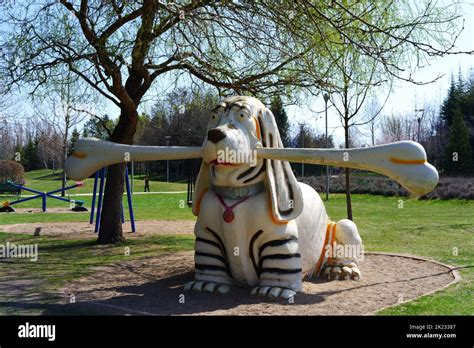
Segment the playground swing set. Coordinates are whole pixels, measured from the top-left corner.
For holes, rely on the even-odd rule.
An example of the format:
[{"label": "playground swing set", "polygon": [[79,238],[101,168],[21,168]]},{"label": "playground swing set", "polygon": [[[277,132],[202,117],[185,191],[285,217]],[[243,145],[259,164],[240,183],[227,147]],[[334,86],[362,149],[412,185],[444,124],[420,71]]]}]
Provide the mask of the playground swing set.
[{"label": "playground swing set", "polygon": [[[95,225],[94,232],[98,233],[100,227],[102,206],[103,202],[103,195],[104,191],[106,174],[107,168],[105,167],[96,172],[95,175],[91,207],[90,218],[89,223],[94,225],[94,213],[96,209],[96,199],[97,201],[97,210],[95,218]],[[130,182],[129,177],[128,165],[125,168],[125,180],[127,197],[129,214],[132,232],[136,232],[135,220],[132,201],[132,195]],[[122,203],[121,211],[121,215],[122,223],[125,223],[124,209]],[[96,197],[98,192],[98,197]]]}]

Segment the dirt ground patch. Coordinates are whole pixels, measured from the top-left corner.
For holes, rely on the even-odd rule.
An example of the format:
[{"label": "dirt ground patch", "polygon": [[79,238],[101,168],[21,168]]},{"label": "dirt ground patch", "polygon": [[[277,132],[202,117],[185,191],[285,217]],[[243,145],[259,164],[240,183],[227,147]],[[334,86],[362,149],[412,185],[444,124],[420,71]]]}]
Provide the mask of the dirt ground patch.
[{"label": "dirt ground patch", "polygon": [[[327,281],[321,278],[305,281],[303,286],[304,292],[297,295],[293,303],[271,300],[249,295],[249,289],[233,288],[231,293],[223,295],[189,292],[183,292],[183,286],[194,278],[192,251],[160,255],[150,258],[135,260],[97,268],[92,275],[78,279],[52,295],[55,299],[43,308],[45,314],[93,314],[136,315],[359,315],[372,314],[380,309],[419,297],[445,287],[456,279],[450,267],[426,260],[398,255],[368,254],[360,265],[362,276],[361,281]],[[69,239],[88,239],[95,238],[94,227],[86,222],[56,223],[41,223],[0,225],[0,231],[25,234],[34,234],[40,227],[40,234]],[[130,224],[126,223],[123,228],[127,238],[138,238],[151,234],[193,234],[195,221],[137,221],[137,233],[131,233]],[[70,303],[71,294],[75,297],[75,303]]]},{"label": "dirt ground patch", "polygon": [[[188,252],[161,255],[156,257],[117,264],[100,268],[92,275],[77,280],[61,290],[64,301],[63,310],[56,308],[60,312],[78,313],[128,315],[362,315],[371,314],[385,307],[409,300],[442,288],[455,281],[455,276],[449,267],[431,261],[401,256],[378,254],[368,254],[360,265],[363,277],[360,281],[327,281],[320,278],[304,282],[304,292],[297,295],[292,303],[250,296],[249,289],[233,288],[230,293],[223,295],[183,291],[183,286],[193,279],[193,252]],[[75,297],[76,303],[66,304],[72,293]]]},{"label": "dirt ground patch", "polygon": [[[85,222],[39,222],[37,223],[27,223],[7,225],[0,225],[0,231],[5,232],[14,233],[29,234],[34,235],[39,227],[39,235],[44,235],[72,239],[88,239],[95,238],[94,226]],[[151,233],[156,234],[192,234],[194,230],[195,221],[191,220],[180,220],[178,221],[136,221],[136,228],[137,232],[132,233],[130,223],[126,221],[123,227],[126,238],[138,238],[147,235]]]}]

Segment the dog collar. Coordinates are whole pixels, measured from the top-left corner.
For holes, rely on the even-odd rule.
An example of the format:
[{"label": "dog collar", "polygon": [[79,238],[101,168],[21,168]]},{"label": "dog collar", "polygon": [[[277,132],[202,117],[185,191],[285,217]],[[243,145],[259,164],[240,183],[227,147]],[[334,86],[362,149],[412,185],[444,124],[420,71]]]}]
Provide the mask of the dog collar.
[{"label": "dog collar", "polygon": [[240,199],[247,196],[250,197],[254,196],[264,191],[264,182],[260,182],[255,184],[241,187],[223,186],[212,186],[211,188],[214,193],[219,195],[227,199]]}]

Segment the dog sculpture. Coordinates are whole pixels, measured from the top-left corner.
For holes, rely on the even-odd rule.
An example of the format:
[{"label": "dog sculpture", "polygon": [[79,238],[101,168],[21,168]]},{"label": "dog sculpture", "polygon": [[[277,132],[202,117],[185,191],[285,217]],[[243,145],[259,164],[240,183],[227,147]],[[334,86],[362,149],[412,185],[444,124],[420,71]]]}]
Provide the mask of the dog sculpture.
[{"label": "dog sculpture", "polygon": [[207,136],[202,147],[175,147],[137,146],[107,142],[92,138],[78,139],[73,154],[67,159],[65,169],[70,179],[83,180],[104,166],[131,161],[174,160],[179,159],[204,158],[197,180],[193,212],[198,218],[195,227],[195,281],[188,283],[184,289],[210,292],[227,293],[232,285],[252,287],[251,293],[271,297],[289,298],[302,289],[302,279],[321,273],[332,279],[358,279],[362,275],[357,264],[362,248],[362,243],[355,224],[349,220],[331,221],[319,196],[311,187],[296,181],[288,161],[340,166],[374,171],[388,176],[416,195],[422,195],[432,191],[438,183],[438,174],[435,168],[427,162],[426,152],[420,144],[410,141],[403,141],[371,147],[350,149],[284,149],[273,115],[260,101],[251,97],[234,97],[223,100],[211,113]]},{"label": "dog sculpture", "polygon": [[[331,258],[331,247],[336,243],[361,247],[362,242],[355,224],[351,220],[330,221],[320,196],[313,188],[297,181],[288,162],[258,158],[251,152],[256,148],[262,147],[279,148],[283,147],[273,113],[254,97],[232,97],[224,100],[212,111],[208,127],[208,133],[203,145],[203,161],[197,179],[193,213],[198,217],[195,227],[195,281],[188,283],[184,288],[200,291],[227,293],[232,285],[252,287],[251,294],[273,297],[289,298],[302,289],[302,279],[317,274],[324,268],[324,274],[328,277],[338,279],[358,279],[361,275],[355,256],[343,258]],[[226,155],[235,157],[233,163],[225,162]]]}]

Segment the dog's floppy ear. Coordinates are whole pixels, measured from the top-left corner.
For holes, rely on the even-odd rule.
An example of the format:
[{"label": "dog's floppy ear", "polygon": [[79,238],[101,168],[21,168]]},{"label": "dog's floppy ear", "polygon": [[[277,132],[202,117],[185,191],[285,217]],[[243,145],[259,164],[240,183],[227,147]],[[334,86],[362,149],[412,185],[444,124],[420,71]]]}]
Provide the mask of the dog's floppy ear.
[{"label": "dog's floppy ear", "polygon": [[[266,182],[267,187],[270,192],[271,207],[273,216],[280,222],[285,222],[294,219],[300,215],[303,209],[303,201],[301,191],[290,165],[288,161],[271,160],[267,159],[266,166],[267,179]],[[258,117],[259,123],[263,137],[263,147],[283,148],[282,142],[275,119],[272,113],[267,107],[260,111]]]},{"label": "dog's floppy ear", "polygon": [[192,211],[195,216],[199,216],[200,204],[202,199],[204,195],[209,189],[210,185],[210,181],[209,164],[202,160],[202,163],[198,175],[196,179],[194,192],[196,193],[193,198],[192,207]]}]

